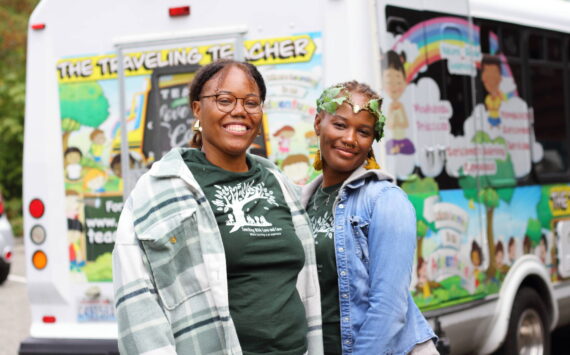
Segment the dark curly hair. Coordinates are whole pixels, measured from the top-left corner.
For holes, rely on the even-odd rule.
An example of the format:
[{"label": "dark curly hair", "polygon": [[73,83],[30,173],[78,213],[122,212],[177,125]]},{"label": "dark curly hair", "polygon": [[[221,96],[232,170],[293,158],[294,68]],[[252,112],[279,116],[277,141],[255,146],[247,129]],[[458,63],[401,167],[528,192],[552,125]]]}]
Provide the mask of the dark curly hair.
[{"label": "dark curly hair", "polygon": [[[263,77],[255,66],[249,63],[228,59],[220,59],[201,68],[197,71],[190,85],[189,102],[191,106],[193,101],[199,101],[204,85],[218,73],[223,72],[231,67],[236,67],[240,69],[254,80],[259,90],[262,102],[265,101],[267,89]],[[196,131],[192,138],[191,147],[198,148],[202,148],[202,134]]]}]

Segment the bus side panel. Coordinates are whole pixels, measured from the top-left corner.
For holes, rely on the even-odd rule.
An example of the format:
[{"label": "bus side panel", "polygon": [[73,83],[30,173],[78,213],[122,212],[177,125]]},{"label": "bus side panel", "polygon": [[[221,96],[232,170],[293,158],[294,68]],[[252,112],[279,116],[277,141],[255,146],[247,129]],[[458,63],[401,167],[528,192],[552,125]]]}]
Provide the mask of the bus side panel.
[{"label": "bus side panel", "polygon": [[[501,47],[508,32],[470,21],[462,12],[430,5],[429,9],[418,10],[418,4],[407,8],[400,4],[379,6],[378,19],[381,34],[383,110],[387,118],[385,137],[381,143],[386,154],[386,168],[397,176],[402,187],[408,194],[417,214],[417,256],[411,290],[415,301],[422,310],[434,315],[446,313],[453,309],[463,309],[453,321],[457,327],[448,331],[453,344],[464,352],[475,351],[477,347],[473,335],[483,335],[494,312],[493,302],[497,298],[511,266],[523,255],[533,254],[545,267],[551,283],[570,280],[565,272],[568,250],[567,243],[570,187],[567,176],[558,183],[541,184],[531,176],[532,169],[543,170],[562,160],[549,157],[563,152],[561,147],[545,140],[546,134],[536,140],[532,123],[533,112],[523,76],[532,74],[521,72],[523,60]],[[552,120],[545,108],[541,117]],[[469,307],[476,307],[477,313],[470,312]],[[558,112],[565,113],[563,105]]]}]

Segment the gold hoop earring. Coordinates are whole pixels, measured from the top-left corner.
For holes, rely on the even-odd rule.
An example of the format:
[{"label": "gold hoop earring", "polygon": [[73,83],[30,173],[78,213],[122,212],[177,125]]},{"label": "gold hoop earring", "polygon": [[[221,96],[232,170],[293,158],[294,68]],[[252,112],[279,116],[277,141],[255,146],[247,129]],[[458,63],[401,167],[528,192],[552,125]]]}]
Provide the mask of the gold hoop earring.
[{"label": "gold hoop earring", "polygon": [[366,161],[366,165],[363,167],[367,170],[380,169],[380,167],[375,158],[373,150],[371,149],[368,154],[368,157]]},{"label": "gold hoop earring", "polygon": [[315,154],[315,158],[313,164],[313,168],[317,171],[319,171],[323,169],[323,165],[322,160],[321,153],[320,149],[318,149]]},{"label": "gold hoop earring", "polygon": [[193,131],[196,132],[202,132],[202,128],[199,120],[197,119],[196,119],[194,124],[192,128]]}]

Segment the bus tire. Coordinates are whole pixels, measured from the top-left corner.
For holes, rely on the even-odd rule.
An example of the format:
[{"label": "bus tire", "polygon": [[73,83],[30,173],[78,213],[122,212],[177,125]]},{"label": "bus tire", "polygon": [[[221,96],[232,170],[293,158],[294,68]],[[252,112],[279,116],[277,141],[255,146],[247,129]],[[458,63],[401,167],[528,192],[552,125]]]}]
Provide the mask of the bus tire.
[{"label": "bus tire", "polygon": [[514,302],[509,321],[507,333],[504,344],[500,352],[505,355],[524,354],[550,354],[550,335],[547,308],[539,295],[533,288],[523,287],[518,292]]},{"label": "bus tire", "polygon": [[10,267],[11,264],[5,262],[4,260],[0,259],[0,285],[4,283],[8,276],[9,275]]}]

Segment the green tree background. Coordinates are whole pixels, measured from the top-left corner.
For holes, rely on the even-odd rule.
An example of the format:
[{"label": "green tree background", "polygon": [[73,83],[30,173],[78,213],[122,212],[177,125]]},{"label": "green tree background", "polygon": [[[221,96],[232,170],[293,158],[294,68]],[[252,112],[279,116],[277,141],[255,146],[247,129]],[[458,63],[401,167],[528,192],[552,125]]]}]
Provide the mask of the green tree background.
[{"label": "green tree background", "polygon": [[29,16],[39,0],[0,0],[0,190],[6,201],[6,209],[16,235],[22,235],[22,219],[21,215],[23,139],[23,132],[25,92],[26,42]]}]

